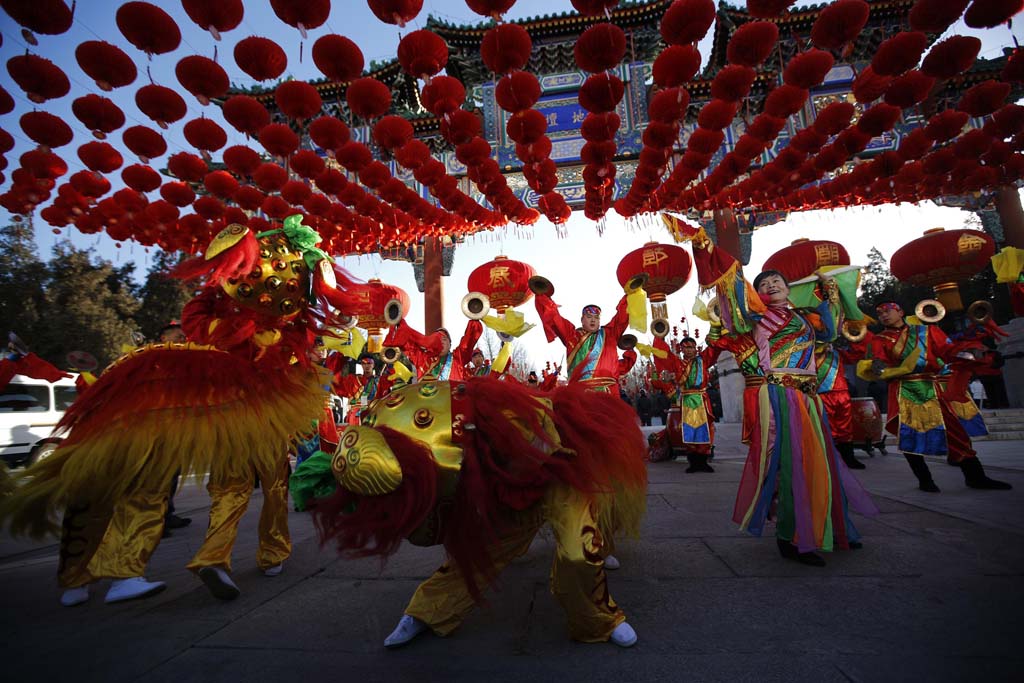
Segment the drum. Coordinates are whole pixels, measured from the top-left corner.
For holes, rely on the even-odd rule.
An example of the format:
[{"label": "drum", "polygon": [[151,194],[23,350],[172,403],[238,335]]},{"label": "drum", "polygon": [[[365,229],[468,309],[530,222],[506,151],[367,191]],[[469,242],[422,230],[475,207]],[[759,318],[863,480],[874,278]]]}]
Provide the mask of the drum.
[{"label": "drum", "polygon": [[667,416],[667,425],[666,425],[670,447],[674,449],[681,449],[683,445],[682,442],[682,425],[681,408],[677,405],[670,407]]},{"label": "drum", "polygon": [[882,441],[883,431],[883,422],[878,404],[872,397],[855,397],[851,399],[852,425],[853,440],[855,444],[866,443],[875,444]]}]

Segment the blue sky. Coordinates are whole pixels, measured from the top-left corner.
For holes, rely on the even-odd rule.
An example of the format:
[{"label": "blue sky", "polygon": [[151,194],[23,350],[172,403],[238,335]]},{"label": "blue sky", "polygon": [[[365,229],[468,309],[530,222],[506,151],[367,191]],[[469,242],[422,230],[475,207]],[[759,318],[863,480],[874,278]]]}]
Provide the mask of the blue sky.
[{"label": "blue sky", "polygon": [[[73,29],[61,36],[39,36],[39,46],[31,50],[59,64],[71,78],[71,94],[41,107],[64,118],[75,131],[75,141],[58,151],[69,164],[69,175],[83,168],[73,150],[93,138],[70,113],[73,98],[99,90],[77,65],[73,51],[81,41],[101,39],[118,45],[137,60],[140,74],[135,84],[108,94],[126,112],[127,125],[153,125],[134,105],[134,91],[152,75],[153,82],[178,88],[173,66],[186,54],[216,55],[235,84],[248,86],[254,83],[234,65],[232,53],[235,42],[251,35],[270,37],[280,42],[290,60],[285,75],[303,79],[319,78],[309,54],[314,39],[328,33],[344,34],[361,46],[367,61],[393,58],[401,34],[424,26],[428,14],[464,24],[481,20],[459,0],[425,0],[420,17],[404,29],[380,23],[362,0],[335,0],[328,22],[302,41],[297,31],[279,21],[265,0],[247,0],[244,22],[216,43],[187,18],[178,0],[155,0],[177,21],[184,38],[177,51],[149,59],[124,40],[113,20],[119,2],[85,0],[78,2]],[[466,281],[473,268],[501,253],[528,262],[556,284],[556,299],[569,319],[577,320],[581,306],[592,302],[611,309],[621,293],[614,275],[619,258],[648,241],[668,239],[657,220],[625,221],[611,211],[602,237],[594,224],[577,212],[567,225],[563,238],[543,219],[536,226],[481,233],[457,248],[453,273],[445,282],[445,323],[457,335],[463,324],[458,302],[466,292]],[[868,250],[875,245],[887,256],[931,226],[961,227],[967,213],[931,206],[870,208],[797,214],[784,223],[761,229],[754,235],[754,251],[748,271],[754,273],[769,255],[798,237],[835,239],[845,244],[855,262],[865,262]],[[411,266],[366,256],[341,260],[359,278],[379,277],[407,289],[414,299],[409,323],[422,328],[422,302],[415,290]],[[7,156],[5,190],[20,155],[34,146],[21,132],[17,118],[33,108],[3,68],[0,83],[16,100],[16,110],[0,118],[0,126],[15,136],[16,146]],[[138,245],[124,244],[119,250],[107,236],[84,236],[71,229],[63,230],[61,236],[117,262],[133,260],[143,269],[151,255]],[[183,93],[189,108],[186,118],[164,133],[170,153],[192,150],[180,134],[183,123],[202,114],[219,122],[229,135],[229,144],[252,144],[224,122],[215,106],[202,107],[191,95]],[[507,16],[512,19],[572,10],[568,0],[519,0]],[[976,33],[958,22],[950,32],[978,34],[984,41],[982,56],[994,57],[1014,42],[1007,27]],[[561,360],[564,353],[558,344],[547,345],[539,328],[522,339],[536,364]],[[0,11],[3,62],[26,49],[18,26]],[[673,322],[689,312],[697,289],[693,281],[668,300]],[[43,221],[37,221],[37,243],[46,256],[57,238]],[[531,302],[526,307],[527,319],[538,323]],[[125,149],[125,166],[138,161]],[[710,46],[705,39],[700,51],[706,56]],[[120,131],[108,141],[120,144]],[[0,220],[10,219],[1,209]]]}]

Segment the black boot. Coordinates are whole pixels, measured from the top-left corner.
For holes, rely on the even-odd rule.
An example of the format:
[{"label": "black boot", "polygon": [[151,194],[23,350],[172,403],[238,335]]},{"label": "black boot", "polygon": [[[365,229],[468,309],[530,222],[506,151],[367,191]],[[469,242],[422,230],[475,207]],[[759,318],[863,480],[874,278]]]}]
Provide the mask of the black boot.
[{"label": "black boot", "polygon": [[836,444],[837,449],[843,461],[849,469],[866,469],[865,465],[855,458],[853,444],[849,442],[845,442]]},{"label": "black boot", "polygon": [[806,552],[802,553],[798,551],[797,547],[788,541],[777,538],[777,545],[782,557],[786,559],[791,559],[805,565],[822,567],[826,566],[825,560],[818,554],[811,552]]},{"label": "black boot", "polygon": [[686,457],[689,464],[685,471],[687,473],[695,473],[699,470],[697,462],[697,455],[687,452]]},{"label": "black boot", "polygon": [[932,479],[932,475],[922,455],[903,453],[909,465],[919,482],[919,489],[926,492],[938,493],[940,490]]},{"label": "black boot", "polygon": [[964,475],[965,483],[969,488],[995,490],[1009,490],[1013,488],[1010,484],[989,478],[985,473],[982,465],[976,456],[961,461],[959,465]]}]

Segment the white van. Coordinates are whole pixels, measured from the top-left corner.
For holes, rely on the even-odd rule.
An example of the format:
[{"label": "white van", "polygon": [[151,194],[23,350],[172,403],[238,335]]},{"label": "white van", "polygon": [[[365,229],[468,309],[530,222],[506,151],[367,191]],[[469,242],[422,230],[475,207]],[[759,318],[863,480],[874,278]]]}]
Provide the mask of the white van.
[{"label": "white van", "polygon": [[16,374],[10,382],[0,393],[0,455],[9,467],[32,464],[52,453],[62,439],[52,436],[53,429],[77,396],[74,379],[65,378],[53,383]]}]

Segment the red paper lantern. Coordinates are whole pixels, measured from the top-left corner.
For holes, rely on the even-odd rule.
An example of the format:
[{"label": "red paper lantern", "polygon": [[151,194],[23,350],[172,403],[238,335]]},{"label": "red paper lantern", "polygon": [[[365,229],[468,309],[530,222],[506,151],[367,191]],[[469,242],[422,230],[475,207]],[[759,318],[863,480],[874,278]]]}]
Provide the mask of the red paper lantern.
[{"label": "red paper lantern", "polygon": [[341,35],[331,34],[320,37],[314,44],[312,50],[313,60],[318,69],[331,81],[346,82],[358,78],[362,72],[364,65],[364,56],[358,46],[351,40]]},{"label": "red paper lantern", "polygon": [[618,77],[606,72],[589,76],[579,90],[578,98],[581,106],[589,112],[600,113],[612,112],[621,100],[624,94],[624,84]]},{"label": "red paper lantern", "polygon": [[257,188],[250,185],[242,185],[235,193],[232,198],[239,207],[248,211],[254,211],[258,210],[266,199],[266,195]]},{"label": "red paper lantern", "polygon": [[255,80],[259,81],[276,79],[281,76],[287,66],[287,57],[282,47],[272,40],[262,37],[252,36],[239,41],[234,48],[234,58],[240,69]]},{"label": "red paper lantern", "polygon": [[392,115],[381,118],[374,126],[372,132],[373,139],[380,145],[388,150],[394,150],[404,145],[413,138],[414,131],[411,123],[403,117]]},{"label": "red paper lantern", "polygon": [[298,29],[304,39],[306,36],[306,31],[317,28],[325,23],[330,13],[331,0],[270,0],[271,7],[277,16],[285,23]]},{"label": "red paper lantern", "polygon": [[868,66],[859,73],[852,86],[852,91],[858,103],[865,104],[874,101],[884,94],[893,80],[891,76],[883,76],[875,73],[871,66]]},{"label": "red paper lantern", "polygon": [[745,23],[737,29],[730,39],[727,48],[727,59],[732,64],[751,67],[755,67],[761,64],[768,56],[774,48],[779,36],[778,26],[773,22],[763,21]]},{"label": "red paper lantern", "polygon": [[1009,57],[1000,76],[1001,80],[1009,82],[1024,82],[1024,51],[1017,48]]},{"label": "red paper lantern", "polygon": [[[72,12],[63,0],[1,0],[0,5],[9,16],[19,24],[32,32],[47,35],[58,35],[64,33],[71,27],[73,20]],[[34,45],[37,43],[29,41]]]},{"label": "red paper lantern", "polygon": [[480,292],[489,298],[491,307],[501,314],[508,308],[514,308],[528,302],[533,296],[527,281],[536,274],[534,269],[528,264],[497,255],[493,260],[479,266],[472,271],[468,279],[467,286],[469,292]]},{"label": "red paper lantern", "polygon": [[701,57],[699,51],[693,45],[675,45],[662,50],[653,63],[652,72],[653,81],[663,88],[681,86],[687,84],[695,75],[701,64]]},{"label": "red paper lantern", "polygon": [[1001,106],[1010,92],[1010,84],[992,80],[988,80],[971,87],[961,97],[956,109],[967,113],[973,117],[982,117],[990,114]]},{"label": "red paper lantern", "polygon": [[855,111],[854,105],[843,100],[831,103],[818,113],[813,124],[815,131],[827,136],[835,135],[848,126]]},{"label": "red paper lantern", "polygon": [[785,125],[786,123],[785,118],[781,118],[762,113],[756,117],[747,130],[747,133],[766,143],[774,140]]},{"label": "red paper lantern", "polygon": [[241,176],[251,176],[262,163],[256,151],[242,144],[235,144],[228,147],[224,151],[224,164],[232,173],[236,173]]},{"label": "red paper lantern", "polygon": [[465,100],[466,94],[465,89],[461,82],[454,78],[447,76],[437,76],[424,86],[421,92],[421,99],[425,108],[437,117],[441,117],[461,107]]},{"label": "red paper lantern", "polygon": [[350,111],[355,115],[365,119],[375,119],[385,114],[390,108],[392,100],[390,89],[377,79],[370,77],[364,77],[351,82],[346,91],[346,98]]},{"label": "red paper lantern", "polygon": [[917,31],[903,31],[882,42],[877,49],[871,63],[871,67],[876,74],[883,76],[897,76],[917,65],[928,43],[928,39],[925,33]]},{"label": "red paper lantern", "polygon": [[501,78],[495,88],[495,98],[498,105],[502,109],[513,113],[533,107],[539,99],[541,92],[540,84],[535,75],[526,71],[516,71]]},{"label": "red paper lantern", "polygon": [[209,31],[216,40],[220,40],[220,33],[235,29],[241,22],[244,15],[244,9],[242,0],[182,0],[183,7],[190,18],[201,28]]},{"label": "red paper lantern", "polygon": [[163,54],[177,49],[181,40],[180,28],[167,13],[151,3],[134,1],[125,3],[117,10],[116,17],[117,26],[128,41],[137,48],[150,55]]},{"label": "red paper lantern", "polygon": [[160,157],[167,152],[167,144],[163,137],[157,132],[144,126],[133,126],[128,128],[123,132],[122,137],[124,144],[131,151],[137,155],[145,162],[151,159]]},{"label": "red paper lantern", "polygon": [[36,149],[25,153],[19,159],[22,169],[26,170],[35,178],[52,180],[62,176],[67,173],[67,163],[54,153]]},{"label": "red paper lantern", "polygon": [[4,88],[0,87],[0,116],[11,112],[14,107],[14,100]]},{"label": "red paper lantern", "polygon": [[294,180],[289,180],[281,187],[280,194],[283,199],[293,205],[300,204],[313,192],[305,182]]},{"label": "red paper lantern", "polygon": [[576,63],[582,70],[594,73],[614,68],[623,60],[626,50],[626,38],[622,28],[607,22],[603,22],[594,25],[587,29],[581,34],[574,47],[574,54]]},{"label": "red paper lantern", "polygon": [[163,185],[160,189],[161,197],[168,202],[178,207],[190,206],[195,199],[195,194],[191,187],[186,183],[178,181],[173,181]]},{"label": "red paper lantern", "polygon": [[8,72],[13,80],[25,91],[29,99],[34,103],[41,104],[47,100],[62,97],[70,91],[70,83],[64,72],[57,66],[49,60],[30,54],[13,57],[7,61]]},{"label": "red paper lantern", "polygon": [[948,79],[967,71],[974,63],[981,48],[981,41],[975,37],[954,35],[934,45],[925,57],[921,66],[921,71],[930,76],[940,79]]},{"label": "red paper lantern", "polygon": [[656,92],[651,99],[648,108],[648,115],[652,121],[656,121],[664,123],[671,123],[681,121],[685,116],[690,99],[689,94],[684,88],[677,87]]},{"label": "red paper lantern", "polygon": [[534,142],[545,134],[547,129],[547,118],[537,110],[530,109],[518,113],[510,117],[506,125],[506,131],[510,139],[521,144],[529,144]]},{"label": "red paper lantern", "polygon": [[935,84],[936,79],[916,69],[912,69],[893,80],[886,92],[884,101],[888,104],[903,108],[907,108],[923,102],[928,96]]},{"label": "red paper lantern", "polygon": [[716,16],[714,0],[675,0],[668,8],[662,17],[660,24],[660,32],[665,42],[669,45],[679,45],[696,43],[702,39],[714,21]]},{"label": "red paper lantern", "polygon": [[850,266],[850,257],[845,247],[837,242],[826,240],[812,240],[801,238],[793,241],[791,245],[776,252],[765,261],[762,270],[775,270],[783,274],[786,279],[791,282],[810,277],[822,267],[831,266]]},{"label": "red paper lantern", "polygon": [[402,27],[418,15],[423,5],[423,0],[368,0],[368,4],[372,12],[382,21],[389,24],[394,24]]},{"label": "red paper lantern", "polygon": [[965,229],[949,230],[938,228],[926,232],[923,236],[905,245],[895,252],[890,261],[890,271],[901,282],[934,287],[940,299],[950,311],[963,310],[956,284],[968,279],[986,268],[995,252],[995,241],[985,232]]},{"label": "red paper lantern", "polygon": [[280,157],[288,157],[299,147],[300,141],[298,135],[285,124],[269,124],[260,130],[258,136],[259,141],[270,154]]},{"label": "red paper lantern", "polygon": [[341,164],[347,169],[353,172],[358,172],[364,167],[373,161],[373,157],[371,151],[363,144],[356,141],[350,141],[336,151],[336,157]]},{"label": "red paper lantern", "polygon": [[910,25],[913,30],[929,33],[941,34],[962,15],[971,0],[917,0],[912,7],[908,16]]},{"label": "red paper lantern", "polygon": [[139,164],[133,164],[122,169],[121,176],[126,185],[137,192],[144,193],[152,191],[160,187],[161,183],[161,177],[159,173],[147,165]]},{"label": "red paper lantern", "polygon": [[974,28],[992,28],[1008,22],[1013,17],[1024,9],[1024,0],[974,0],[964,15],[964,20],[967,26]]},{"label": "red paper lantern", "polygon": [[715,130],[723,129],[729,126],[735,117],[738,107],[737,102],[730,102],[722,100],[712,100],[703,106],[698,116],[698,125],[703,128]]},{"label": "red paper lantern", "polygon": [[726,66],[719,70],[712,82],[711,89],[712,98],[732,102],[739,102],[748,94],[756,77],[756,71],[752,68],[733,64]]},{"label": "red paper lantern", "polygon": [[195,200],[192,206],[197,214],[208,220],[215,220],[221,217],[225,210],[224,204],[219,200],[211,196],[202,196]]},{"label": "red paper lantern", "polygon": [[201,158],[193,154],[185,152],[179,152],[170,156],[168,160],[168,169],[174,177],[186,182],[200,182],[208,171],[208,167],[205,161]]},{"label": "red paper lantern", "polygon": [[848,43],[853,42],[860,33],[867,21],[870,10],[869,5],[862,0],[837,0],[820,11],[811,31],[811,41],[817,46],[825,49],[838,50]]},{"label": "red paper lantern", "polygon": [[123,160],[121,154],[109,144],[104,142],[88,142],[79,147],[78,152],[79,158],[88,169],[100,173],[110,173],[121,167]]},{"label": "red paper lantern", "polygon": [[162,128],[167,128],[167,125],[183,118],[187,112],[187,106],[182,98],[174,91],[165,87],[151,84],[140,88],[136,93],[135,100],[138,107],[145,115],[154,121]]},{"label": "red paper lantern", "polygon": [[301,177],[307,179],[311,179],[318,175],[325,170],[325,163],[323,159],[312,150],[299,150],[291,156],[289,165],[292,170]]},{"label": "red paper lantern", "polygon": [[797,55],[790,59],[783,72],[784,83],[805,89],[809,89],[820,84],[834,64],[834,59],[830,53],[823,50],[812,49]]},{"label": "red paper lantern", "polygon": [[309,124],[308,132],[313,142],[321,148],[327,150],[328,154],[333,156],[335,150],[339,148],[349,141],[350,133],[348,126],[335,117],[325,116],[316,119]]},{"label": "red paper lantern", "polygon": [[209,193],[223,200],[231,198],[239,188],[239,182],[227,171],[218,170],[206,174],[203,181],[204,186]]},{"label": "red paper lantern", "polygon": [[137,69],[132,59],[118,47],[102,41],[87,41],[80,44],[76,49],[75,53],[78,64],[87,75],[94,80],[99,88],[105,91],[131,84],[137,76]]},{"label": "red paper lantern", "polygon": [[73,138],[73,131],[61,118],[45,112],[35,111],[24,114],[20,119],[20,126],[27,136],[39,145],[50,148],[58,148],[71,142]]},{"label": "red paper lantern", "polygon": [[364,287],[358,289],[356,293],[356,301],[352,311],[358,318],[358,326],[366,330],[372,335],[378,335],[383,330],[388,328],[388,324],[384,318],[384,308],[392,299],[397,299],[400,303],[403,318],[407,316],[410,306],[410,300],[408,294],[402,289],[393,285],[386,284],[375,278],[369,280]]},{"label": "red paper lantern", "polygon": [[467,6],[474,12],[482,16],[495,18],[496,20],[515,4],[515,0],[466,0]]},{"label": "red paper lantern", "polygon": [[285,116],[299,121],[311,118],[320,113],[323,105],[321,97],[315,87],[303,81],[294,80],[281,83],[275,90],[275,101],[281,111]]},{"label": "red paper lantern", "polygon": [[227,99],[222,106],[222,112],[225,120],[238,131],[250,136],[256,136],[261,129],[270,123],[271,119],[270,113],[262,103],[249,95],[236,95]]},{"label": "red paper lantern", "polygon": [[648,282],[643,286],[651,301],[657,303],[665,301],[666,297],[682,288],[689,279],[692,268],[692,261],[687,251],[679,246],[649,242],[642,247],[627,254],[620,262],[616,270],[616,276],[621,285],[625,286],[632,277],[641,273],[648,274]]},{"label": "red paper lantern", "polygon": [[434,32],[427,30],[416,30],[403,37],[398,46],[397,57],[405,72],[413,77],[426,79],[439,73],[445,66],[448,60],[448,48],[444,40]]},{"label": "red paper lantern", "polygon": [[183,128],[183,133],[187,141],[195,148],[203,151],[212,152],[218,150],[226,144],[227,136],[224,130],[215,122],[209,119],[199,118],[187,122]]},{"label": "red paper lantern", "polygon": [[690,135],[687,149],[697,153],[710,155],[717,151],[724,140],[725,136],[724,132],[719,129],[698,128]]},{"label": "red paper lantern", "polygon": [[504,74],[524,68],[529,60],[532,49],[532,40],[526,29],[517,24],[504,23],[485,31],[481,46],[481,57],[487,68],[498,74]]},{"label": "red paper lantern", "polygon": [[288,181],[288,174],[286,170],[279,165],[267,162],[260,165],[252,174],[253,181],[259,189],[265,192],[278,192]]},{"label": "red paper lantern", "polygon": [[327,168],[315,178],[315,182],[319,190],[329,195],[333,195],[338,193],[346,186],[348,181],[342,173],[336,169]]},{"label": "red paper lantern", "polygon": [[809,96],[808,90],[784,83],[770,92],[765,100],[763,112],[771,116],[784,119],[800,111]]},{"label": "red paper lantern", "polygon": [[176,66],[175,74],[184,88],[194,95],[203,106],[208,105],[211,99],[219,99],[225,95],[230,85],[227,74],[221,66],[212,60],[205,57],[192,55],[182,58]]}]

